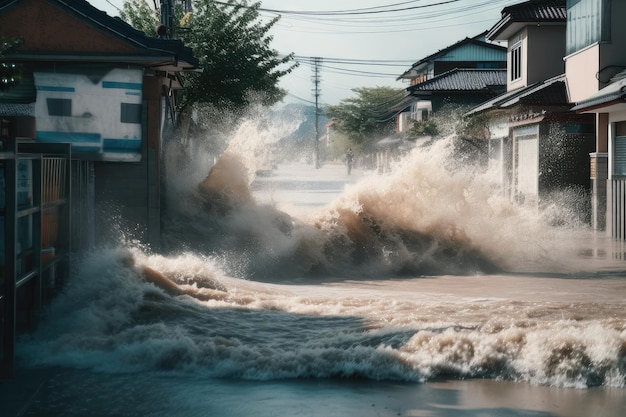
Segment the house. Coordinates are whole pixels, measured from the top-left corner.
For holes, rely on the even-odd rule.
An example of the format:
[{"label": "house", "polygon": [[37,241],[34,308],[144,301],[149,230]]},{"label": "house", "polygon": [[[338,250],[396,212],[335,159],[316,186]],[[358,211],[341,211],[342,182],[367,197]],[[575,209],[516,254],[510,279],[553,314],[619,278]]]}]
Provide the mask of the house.
[{"label": "house", "polygon": [[506,69],[455,68],[435,77],[407,88],[410,96],[415,97],[420,101],[429,103],[429,111],[436,113],[451,104],[467,107],[473,107],[505,92],[506,88]]},{"label": "house", "polygon": [[411,128],[412,120],[427,120],[433,112],[438,110],[447,103],[456,102],[463,102],[477,104],[503,91],[504,87],[502,71],[506,68],[506,47],[485,41],[486,32],[471,38],[466,38],[437,52],[419,60],[396,79],[409,83],[407,96],[397,117],[397,131],[402,132]]},{"label": "house", "polygon": [[198,61],[181,41],[146,34],[80,0],[70,2],[53,0],[0,0],[0,27],[2,37],[24,40],[18,48],[4,54],[5,61],[22,65],[21,110],[12,120],[21,142],[32,142],[37,144],[71,143],[75,163],[85,175],[74,188],[84,190],[78,209],[93,211],[94,225],[82,239],[98,244],[116,236],[122,229],[128,239],[135,239],[158,249],[160,236],[160,185],[163,124],[174,108],[172,91],[180,87],[179,72],[196,69]]},{"label": "house", "polygon": [[489,165],[499,176],[499,181],[504,192],[514,200],[536,205],[548,199],[554,191],[566,189],[588,189],[589,155],[593,148],[593,119],[572,112],[573,102],[569,92],[563,59],[566,49],[566,25],[567,13],[565,0],[531,0],[504,8],[500,19],[487,34],[487,40],[507,42],[507,91],[471,110],[467,115],[474,117],[483,117],[489,130]]},{"label": "house", "polygon": [[145,34],[95,8],[83,0],[0,0],[0,36],[4,39],[20,39],[19,45],[2,52],[0,63],[8,65],[22,73],[18,80],[0,91],[0,171],[3,184],[0,214],[3,229],[0,274],[0,376],[11,375],[16,330],[30,327],[37,317],[47,290],[54,287],[70,269],[70,255],[102,244],[133,240],[158,250],[160,242],[162,162],[166,123],[173,118],[175,91],[181,87],[181,72],[197,69],[198,61],[180,41]]},{"label": "house", "polygon": [[568,2],[567,55],[565,57],[566,74],[572,99],[577,105],[572,109],[579,113],[592,115],[595,119],[595,145],[590,157],[592,192],[593,226],[598,230],[606,230],[608,235],[621,240],[626,239],[626,103],[625,84],[626,55],[623,50],[626,40],[626,29],[623,25],[623,18],[626,14],[626,3],[619,0],[581,0],[576,2]]}]

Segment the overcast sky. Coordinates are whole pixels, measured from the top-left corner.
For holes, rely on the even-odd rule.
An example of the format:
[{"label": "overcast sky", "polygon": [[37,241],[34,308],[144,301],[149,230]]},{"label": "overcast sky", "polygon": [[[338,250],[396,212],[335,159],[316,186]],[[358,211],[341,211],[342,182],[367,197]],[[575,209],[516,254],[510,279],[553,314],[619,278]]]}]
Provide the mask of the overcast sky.
[{"label": "overcast sky", "polygon": [[[281,19],[272,30],[272,47],[282,54],[295,53],[301,65],[296,70],[282,79],[281,86],[289,92],[286,101],[305,103],[314,101],[313,67],[311,63],[313,57],[321,57],[319,92],[319,104],[337,104],[342,100],[354,96],[352,88],[386,86],[402,89],[408,85],[395,79],[417,61],[465,38],[475,36],[492,27],[500,18],[502,9],[509,5],[520,3],[525,0],[366,0],[261,0],[262,18],[266,20],[280,13]],[[88,0],[96,7],[115,17],[123,4],[124,0]],[[154,0],[147,0],[148,4],[153,5]]]}]

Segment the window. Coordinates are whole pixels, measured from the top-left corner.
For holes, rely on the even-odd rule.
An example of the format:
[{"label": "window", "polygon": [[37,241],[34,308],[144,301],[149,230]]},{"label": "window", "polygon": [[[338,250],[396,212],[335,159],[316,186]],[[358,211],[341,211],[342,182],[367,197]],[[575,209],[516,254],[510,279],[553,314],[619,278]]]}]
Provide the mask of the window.
[{"label": "window", "polygon": [[141,104],[121,103],[121,119],[120,119],[122,123],[130,123],[141,124],[141,116],[142,108]]},{"label": "window", "polygon": [[522,42],[518,42],[511,47],[510,63],[510,73],[511,81],[519,80],[522,76]]},{"label": "window", "polygon": [[72,103],[71,99],[46,98],[46,102],[47,100],[48,114],[51,116],[72,116]]},{"label": "window", "polygon": [[476,64],[476,68],[483,69],[496,69],[500,68],[500,63],[498,62],[479,62]]},{"label": "window", "polygon": [[613,175],[618,176],[626,176],[626,122],[619,122],[615,124],[615,136],[613,142]]},{"label": "window", "polygon": [[567,24],[566,28],[567,38],[567,54],[571,54],[597,42],[601,42],[610,41],[611,22],[611,0],[567,0]]}]

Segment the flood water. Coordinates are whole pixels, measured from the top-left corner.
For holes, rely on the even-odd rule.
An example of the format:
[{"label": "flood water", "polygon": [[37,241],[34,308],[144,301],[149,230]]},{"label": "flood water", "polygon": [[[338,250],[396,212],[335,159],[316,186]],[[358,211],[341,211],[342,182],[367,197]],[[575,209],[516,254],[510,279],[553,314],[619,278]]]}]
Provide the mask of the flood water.
[{"label": "flood water", "polygon": [[37,333],[21,338],[17,348],[20,367],[51,369],[23,416],[73,416],[619,416],[626,415],[626,266],[622,246],[589,230],[567,209],[555,206],[539,214],[536,209],[517,207],[501,197],[483,174],[445,167],[445,148],[410,153],[395,169],[384,173],[357,167],[349,177],[342,163],[328,163],[317,169],[305,162],[282,161],[270,175],[250,179],[245,160],[231,148],[212,166],[198,167],[194,160],[170,188],[163,254],[128,244],[94,251],[80,265],[80,270],[48,309]]}]

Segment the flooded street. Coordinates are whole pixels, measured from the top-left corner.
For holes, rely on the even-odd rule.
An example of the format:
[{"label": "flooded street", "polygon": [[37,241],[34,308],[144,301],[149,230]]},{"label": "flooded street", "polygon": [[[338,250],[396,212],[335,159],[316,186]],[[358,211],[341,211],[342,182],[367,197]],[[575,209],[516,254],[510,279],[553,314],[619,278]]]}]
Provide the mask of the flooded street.
[{"label": "flooded street", "polygon": [[[19,341],[20,366],[34,373],[44,369],[40,387],[23,415],[230,416],[479,416],[618,416],[626,412],[626,277],[618,245],[583,229],[545,229],[545,233],[514,240],[496,229],[485,234],[480,230],[502,224],[495,214],[510,215],[501,207],[482,218],[469,201],[464,209],[471,217],[458,223],[453,245],[440,249],[450,236],[428,227],[432,237],[399,231],[398,225],[418,224],[406,214],[419,212],[419,205],[400,192],[406,175],[381,175],[356,168],[349,177],[344,166],[336,162],[317,169],[309,165],[285,164],[251,184],[253,201],[225,213],[190,212],[186,201],[184,221],[178,220],[169,231],[173,243],[196,234],[185,247],[165,257],[129,247],[100,251],[87,258],[76,277],[50,307],[38,332]],[[378,217],[376,234],[368,234],[350,213],[362,213],[365,206]],[[435,207],[433,212],[421,211],[420,222],[429,216],[431,224],[440,224],[447,207]],[[527,227],[541,220],[520,211],[515,222]],[[514,242],[517,252],[501,251],[492,242]],[[369,252],[347,243],[361,241],[382,252]],[[482,187],[468,184],[464,195],[477,196]],[[509,265],[515,268],[480,271],[483,265]],[[432,191],[431,207],[445,195]],[[407,263],[401,274],[395,267],[396,260]],[[174,282],[174,291],[154,278]],[[133,269],[120,260],[133,258]],[[390,216],[384,217],[383,201]],[[563,236],[578,237],[569,242]]]}]

